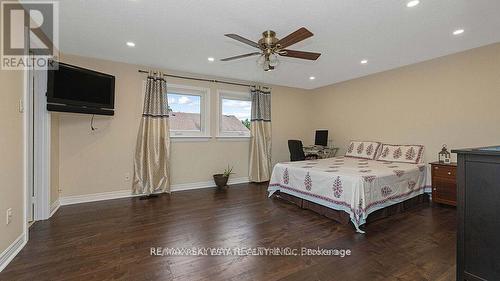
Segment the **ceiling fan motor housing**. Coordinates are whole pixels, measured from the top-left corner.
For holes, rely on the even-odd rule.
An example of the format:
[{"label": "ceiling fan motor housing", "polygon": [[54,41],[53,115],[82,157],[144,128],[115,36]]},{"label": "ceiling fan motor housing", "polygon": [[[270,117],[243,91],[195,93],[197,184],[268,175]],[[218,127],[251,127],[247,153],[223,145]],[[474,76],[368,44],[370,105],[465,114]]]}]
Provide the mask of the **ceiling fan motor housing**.
[{"label": "ceiling fan motor housing", "polygon": [[275,32],[271,30],[267,30],[262,33],[263,37],[263,38],[258,41],[260,42],[258,42],[262,49],[267,49],[275,47],[276,43],[279,41],[276,37],[276,33]]}]

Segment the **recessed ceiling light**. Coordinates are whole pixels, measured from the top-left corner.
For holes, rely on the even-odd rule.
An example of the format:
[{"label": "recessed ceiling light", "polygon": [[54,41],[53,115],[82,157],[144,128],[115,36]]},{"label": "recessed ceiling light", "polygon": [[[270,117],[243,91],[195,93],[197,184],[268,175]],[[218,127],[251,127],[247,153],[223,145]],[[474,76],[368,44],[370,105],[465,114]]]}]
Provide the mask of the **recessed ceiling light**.
[{"label": "recessed ceiling light", "polygon": [[212,57],[208,57],[208,61],[210,62],[214,62],[215,60],[216,59]]},{"label": "recessed ceiling light", "polygon": [[310,76],[309,79],[311,80],[315,80],[317,78],[313,76]]},{"label": "recessed ceiling light", "polygon": [[419,0],[411,0],[413,1],[409,1],[407,4],[407,8],[408,6],[409,8],[417,6],[420,2]]},{"label": "recessed ceiling light", "polygon": [[131,41],[127,42],[126,41],[126,45],[130,47],[135,47],[135,43],[133,42],[129,42]]},{"label": "recessed ceiling light", "polygon": [[361,64],[367,64],[368,62],[369,61],[365,59],[361,61]]},{"label": "recessed ceiling light", "polygon": [[458,29],[454,31],[453,34],[454,35],[459,35],[464,33],[464,29]]}]

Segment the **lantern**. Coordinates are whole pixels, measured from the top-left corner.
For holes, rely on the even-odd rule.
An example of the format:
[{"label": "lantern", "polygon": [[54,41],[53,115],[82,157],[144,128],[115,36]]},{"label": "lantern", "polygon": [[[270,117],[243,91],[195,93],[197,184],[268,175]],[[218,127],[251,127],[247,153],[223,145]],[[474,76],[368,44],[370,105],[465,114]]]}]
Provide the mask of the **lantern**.
[{"label": "lantern", "polygon": [[448,164],[451,163],[451,154],[452,153],[448,152],[446,144],[444,144],[441,151],[438,154],[438,158],[440,163],[444,163]]}]

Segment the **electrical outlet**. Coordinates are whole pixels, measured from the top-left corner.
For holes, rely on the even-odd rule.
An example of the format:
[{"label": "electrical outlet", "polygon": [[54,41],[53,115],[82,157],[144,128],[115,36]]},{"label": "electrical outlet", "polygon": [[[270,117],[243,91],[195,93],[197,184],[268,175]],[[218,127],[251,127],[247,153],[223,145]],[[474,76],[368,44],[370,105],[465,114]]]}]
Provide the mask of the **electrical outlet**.
[{"label": "electrical outlet", "polygon": [[130,173],[126,173],[124,177],[124,180],[128,182],[129,180],[130,182]]},{"label": "electrical outlet", "polygon": [[6,211],[6,225],[10,224],[12,220],[12,208],[8,208]]}]

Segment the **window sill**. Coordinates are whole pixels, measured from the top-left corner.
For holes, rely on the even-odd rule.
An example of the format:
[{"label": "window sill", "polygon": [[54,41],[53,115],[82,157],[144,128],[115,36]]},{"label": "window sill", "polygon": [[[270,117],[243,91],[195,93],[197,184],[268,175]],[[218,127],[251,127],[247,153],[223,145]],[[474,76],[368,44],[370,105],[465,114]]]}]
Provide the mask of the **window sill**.
[{"label": "window sill", "polygon": [[212,137],[210,136],[182,136],[176,135],[178,136],[170,136],[171,143],[172,142],[205,142],[210,141]]},{"label": "window sill", "polygon": [[216,136],[217,140],[224,141],[250,141],[251,137],[252,136]]}]

